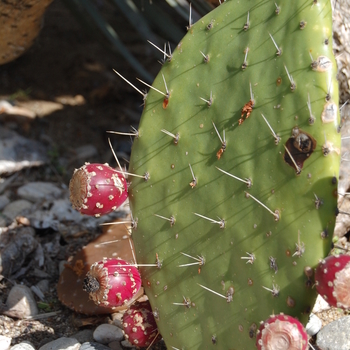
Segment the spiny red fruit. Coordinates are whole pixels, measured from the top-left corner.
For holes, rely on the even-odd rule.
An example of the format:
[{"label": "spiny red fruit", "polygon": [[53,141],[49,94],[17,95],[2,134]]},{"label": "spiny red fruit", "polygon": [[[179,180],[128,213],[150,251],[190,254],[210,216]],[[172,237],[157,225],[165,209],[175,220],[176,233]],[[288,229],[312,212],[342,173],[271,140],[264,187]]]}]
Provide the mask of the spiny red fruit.
[{"label": "spiny red fruit", "polygon": [[102,261],[92,264],[90,270],[85,277],[83,285],[83,289],[88,292],[90,297],[96,304],[101,306],[116,307],[127,304],[139,290],[141,286],[141,278],[137,268],[120,259],[111,258],[111,259],[104,258]]},{"label": "spiny red fruit", "polygon": [[80,213],[88,215],[93,215],[97,217],[108,214],[122,205],[127,198],[127,184],[123,174],[119,171],[117,171],[106,164],[91,164],[87,163],[80,168],[75,170],[69,185],[70,195],[70,200],[74,209],[77,209]]},{"label": "spiny red fruit", "polygon": [[316,288],[319,294],[332,306],[346,309],[350,309],[350,256],[346,255],[339,255],[337,256],[328,256],[326,259],[322,260],[316,269],[315,274]]},{"label": "spiny red fruit", "polygon": [[265,322],[261,323],[257,336],[256,343],[258,350],[306,350],[308,343],[308,336],[302,324],[296,319],[287,315],[282,314],[278,315],[274,315],[267,319]]},{"label": "spiny red fruit", "polygon": [[139,347],[145,347],[155,343],[161,339],[161,336],[158,331],[156,322],[149,301],[142,302],[136,302],[124,313],[123,318],[123,325],[125,336],[129,341],[130,343]]}]

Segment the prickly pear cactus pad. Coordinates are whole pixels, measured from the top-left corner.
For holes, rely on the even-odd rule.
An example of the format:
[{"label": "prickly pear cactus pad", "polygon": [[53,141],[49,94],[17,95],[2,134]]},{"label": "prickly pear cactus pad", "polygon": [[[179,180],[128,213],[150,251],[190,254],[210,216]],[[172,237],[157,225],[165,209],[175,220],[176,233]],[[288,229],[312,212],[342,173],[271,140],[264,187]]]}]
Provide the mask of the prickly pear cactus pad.
[{"label": "prickly pear cactus pad", "polygon": [[325,0],[245,1],[225,1],[215,10],[190,27],[186,35],[163,66],[153,85],[146,98],[144,110],[133,146],[129,172],[146,176],[139,178],[133,177],[129,188],[130,204],[134,221],[133,238],[139,264],[157,264],[140,268],[143,283],[157,320],[159,330],[169,349],[255,349],[255,334],[260,321],[280,312],[296,317],[305,325],[316,296],[311,269],[329,252],[335,219],[340,140],[336,65],[332,51],[332,15],[330,2]]}]

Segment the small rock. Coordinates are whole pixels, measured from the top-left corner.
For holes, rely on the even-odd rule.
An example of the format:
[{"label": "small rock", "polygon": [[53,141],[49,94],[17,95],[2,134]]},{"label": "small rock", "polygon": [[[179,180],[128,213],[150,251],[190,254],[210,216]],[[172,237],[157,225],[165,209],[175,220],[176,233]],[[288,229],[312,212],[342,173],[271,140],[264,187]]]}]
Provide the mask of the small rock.
[{"label": "small rock", "polygon": [[98,155],[98,153],[97,149],[94,145],[90,144],[89,144],[78,147],[73,151],[75,151],[75,155],[71,161],[75,160],[78,164],[77,160],[85,161],[86,159],[90,159]]},{"label": "small rock", "polygon": [[67,197],[63,199],[59,199],[52,201],[48,201],[44,202],[41,208],[30,213],[27,216],[32,226],[37,229],[44,229],[51,228],[62,233],[62,230],[71,232],[72,223],[78,224],[80,229],[86,229],[96,228],[96,225],[107,220],[111,220],[113,216],[112,214],[117,215],[118,212],[114,212],[97,220],[93,217],[81,215],[78,211],[74,210],[71,203]]},{"label": "small rock", "polygon": [[25,318],[23,317],[38,315],[38,310],[37,305],[32,292],[31,289],[24,285],[15,285],[10,291],[6,303],[7,306],[10,311],[16,312],[16,316],[18,313],[18,317]]},{"label": "small rock", "polygon": [[89,329],[85,329],[81,331],[70,337],[77,339],[77,341],[78,341],[83,344],[84,343],[93,341],[93,331]]},{"label": "small rock", "polygon": [[110,342],[108,345],[109,348],[113,350],[123,350],[123,349],[120,342],[118,341],[112,341],[114,342]]},{"label": "small rock", "polygon": [[53,234],[51,238],[50,237],[50,242],[45,243],[43,246],[44,251],[46,256],[48,255],[51,257],[56,257],[59,252],[60,252],[61,248],[60,242],[61,236],[58,232],[54,234]]},{"label": "small rock", "polygon": [[44,264],[45,260],[44,251],[42,246],[39,242],[38,245],[35,251],[34,255],[34,259],[39,267],[42,267]]},{"label": "small rock", "polygon": [[27,210],[31,208],[33,204],[32,203],[28,201],[23,199],[19,199],[12,202],[5,206],[3,210],[3,215],[4,215],[12,220],[14,220],[17,216],[22,214]]},{"label": "small rock", "polygon": [[123,316],[123,313],[119,312],[117,312],[110,315],[112,316],[113,324],[114,325],[122,329],[123,329],[123,324],[122,320]]},{"label": "small rock", "polygon": [[53,276],[50,276],[50,274],[37,268],[33,268],[32,270],[33,276],[35,276],[41,278],[49,278]]},{"label": "small rock", "polygon": [[21,268],[27,256],[35,250],[38,244],[38,243],[34,236],[35,232],[32,227],[19,227],[14,230],[9,231],[4,233],[0,235],[0,273],[6,277],[7,277],[14,273]]},{"label": "small rock", "polygon": [[121,345],[126,348],[129,349],[134,349],[136,350],[135,346],[129,342],[129,341],[125,339],[126,340],[121,341]]},{"label": "small rock", "polygon": [[36,286],[34,285],[32,286],[31,287],[32,292],[42,301],[45,301],[45,297],[41,290]]},{"label": "small rock", "polygon": [[309,336],[312,336],[318,333],[322,327],[322,322],[320,318],[315,315],[316,314],[311,313],[309,319],[309,321],[306,326],[306,331]]},{"label": "small rock", "polygon": [[10,223],[10,220],[6,217],[1,214],[0,215],[0,233],[2,232],[2,228],[6,228]]},{"label": "small rock", "polygon": [[49,290],[49,280],[43,279],[44,280],[40,280],[36,285],[36,287],[40,289],[43,294],[47,293]]},{"label": "small rock", "polygon": [[98,326],[95,330],[93,334],[94,339],[98,342],[103,344],[107,344],[113,341],[119,341],[123,339],[124,335],[121,329],[113,325],[107,324],[103,324]]},{"label": "small rock", "polygon": [[93,342],[86,342],[82,344],[79,350],[111,350],[110,348],[106,346],[99,343]]},{"label": "small rock", "polygon": [[0,335],[0,349],[3,350],[8,350],[10,347],[12,339],[8,337]]},{"label": "small rock", "polygon": [[31,182],[24,185],[18,188],[17,193],[21,198],[30,201],[35,202],[39,201],[44,200],[54,199],[60,197],[62,194],[62,190],[54,183],[47,182],[43,182],[37,181],[39,182]]},{"label": "small rock", "polygon": [[64,261],[60,261],[59,264],[59,275],[61,275],[65,268],[65,266],[67,263],[67,261],[63,260]]},{"label": "small rock", "polygon": [[34,140],[28,139],[19,135],[15,132],[0,126],[0,174],[15,172],[27,167],[38,166],[42,165],[47,162],[47,148],[42,144]]},{"label": "small rock", "polygon": [[0,195],[0,210],[2,210],[5,206],[9,204],[10,200],[9,199],[6,195]]},{"label": "small rock", "polygon": [[349,335],[350,321],[350,316],[346,316],[330,323],[320,330],[318,334],[317,333],[317,338],[316,342],[317,346],[323,350],[350,350],[350,339]]},{"label": "small rock", "polygon": [[34,346],[29,342],[25,341],[23,342],[22,342],[11,347],[10,350],[35,350]]},{"label": "small rock", "polygon": [[328,310],[330,309],[330,305],[324,300],[322,296],[318,295],[313,309],[312,312],[316,314],[317,313]]},{"label": "small rock", "polygon": [[78,350],[81,348],[81,344],[75,339],[74,338],[70,338],[62,337],[48,343],[47,343],[39,348],[39,350]]}]

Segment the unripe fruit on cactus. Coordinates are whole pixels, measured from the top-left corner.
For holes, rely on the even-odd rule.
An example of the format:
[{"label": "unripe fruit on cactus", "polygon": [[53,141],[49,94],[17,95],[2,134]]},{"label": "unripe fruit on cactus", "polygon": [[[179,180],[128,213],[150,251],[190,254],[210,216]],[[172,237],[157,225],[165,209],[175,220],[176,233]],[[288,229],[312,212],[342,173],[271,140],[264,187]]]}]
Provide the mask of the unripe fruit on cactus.
[{"label": "unripe fruit on cactus", "polygon": [[308,343],[308,336],[302,324],[296,319],[287,315],[280,314],[272,316],[262,323],[258,331],[256,343],[258,350],[306,350]]},{"label": "unripe fruit on cactus", "polygon": [[161,339],[154,316],[149,301],[142,302],[136,302],[124,313],[123,318],[123,327],[126,337],[130,343],[136,346],[141,347],[147,347],[153,344]]},{"label": "unripe fruit on cactus", "polygon": [[84,280],[84,284],[83,289],[88,292],[90,297],[96,304],[101,306],[116,307],[126,304],[139,290],[141,286],[141,278],[137,268],[129,264],[122,259],[106,258],[92,265]]},{"label": "unripe fruit on cactus", "polygon": [[91,215],[98,217],[102,215],[106,215],[115,210],[123,204],[127,198],[127,184],[122,172],[117,171],[106,164],[92,164],[86,163],[85,165],[75,171],[69,185],[70,194],[70,198],[73,208],[77,210],[82,214]]},{"label": "unripe fruit on cactus", "polygon": [[315,274],[316,288],[319,294],[332,306],[346,309],[350,309],[350,256],[346,255],[340,255],[338,256],[328,256],[326,259],[322,260],[316,269]]}]

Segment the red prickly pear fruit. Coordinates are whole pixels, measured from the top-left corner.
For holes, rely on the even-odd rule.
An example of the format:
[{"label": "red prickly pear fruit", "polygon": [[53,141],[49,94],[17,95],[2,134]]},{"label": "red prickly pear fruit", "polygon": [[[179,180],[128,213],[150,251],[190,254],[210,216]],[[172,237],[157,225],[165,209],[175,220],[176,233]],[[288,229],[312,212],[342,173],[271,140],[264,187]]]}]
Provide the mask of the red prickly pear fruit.
[{"label": "red prickly pear fruit", "polygon": [[154,315],[151,308],[149,301],[142,302],[136,302],[124,313],[123,318],[123,327],[125,336],[129,341],[132,344],[138,347],[147,347],[153,344],[161,339],[161,336],[158,331],[157,326]]},{"label": "red prickly pear fruit", "polygon": [[88,215],[93,215],[97,217],[108,214],[122,205],[127,198],[127,184],[125,178],[121,172],[117,171],[106,164],[91,164],[87,163],[80,168],[75,170],[69,185],[70,195],[70,200],[74,209],[78,210],[80,213]]},{"label": "red prickly pear fruit", "polygon": [[127,304],[138,292],[141,286],[141,277],[136,267],[129,264],[125,261],[121,259],[109,258],[111,259],[104,258],[102,261],[92,264],[90,269],[85,278],[83,284],[84,291],[88,292],[90,299],[100,306],[117,307]]},{"label": "red prickly pear fruit", "polygon": [[316,288],[319,294],[332,306],[346,309],[350,309],[350,256],[346,255],[339,255],[337,256],[329,256],[320,262],[315,271]]},{"label": "red prickly pear fruit", "polygon": [[282,314],[278,315],[274,315],[267,319],[265,322],[261,323],[257,336],[256,343],[258,350],[306,350],[308,345],[308,336],[302,324],[296,319],[287,315]]}]

